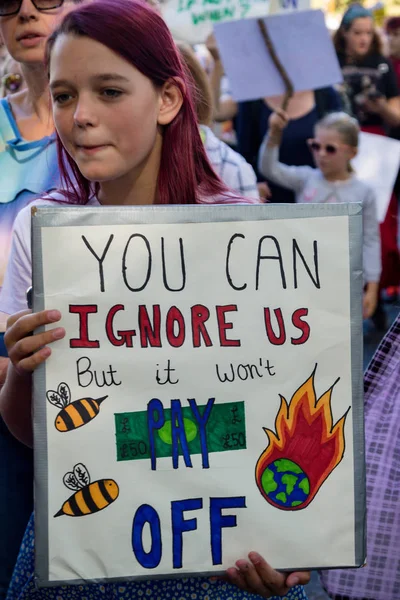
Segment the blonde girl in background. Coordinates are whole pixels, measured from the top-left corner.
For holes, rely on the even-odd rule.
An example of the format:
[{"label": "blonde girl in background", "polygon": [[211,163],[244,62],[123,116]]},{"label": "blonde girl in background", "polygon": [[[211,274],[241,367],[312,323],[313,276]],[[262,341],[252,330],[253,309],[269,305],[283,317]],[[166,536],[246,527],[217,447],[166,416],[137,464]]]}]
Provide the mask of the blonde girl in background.
[{"label": "blonde girl in background", "polygon": [[278,156],[282,133],[288,122],[288,114],[279,108],[269,118],[269,133],[262,144],[259,157],[259,168],[262,174],[274,182],[295,192],[296,202],[305,203],[363,203],[363,246],[364,280],[363,318],[370,318],[375,312],[378,302],[381,267],[381,254],[379,228],[376,212],[376,202],[373,190],[366,184],[358,179],[351,166],[351,161],[357,153],[359,134],[359,127],[356,120],[343,112],[329,114],[317,123],[315,130],[315,137],[308,141],[317,168],[289,166],[279,162]]}]

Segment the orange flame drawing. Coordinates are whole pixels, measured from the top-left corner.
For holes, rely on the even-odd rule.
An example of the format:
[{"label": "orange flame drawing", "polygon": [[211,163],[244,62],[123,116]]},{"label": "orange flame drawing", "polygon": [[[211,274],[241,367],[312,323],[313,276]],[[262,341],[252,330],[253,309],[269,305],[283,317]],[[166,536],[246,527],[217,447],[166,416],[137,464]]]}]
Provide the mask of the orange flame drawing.
[{"label": "orange flame drawing", "polygon": [[272,505],[282,510],[300,510],[306,508],[314,498],[323,483],[341,461],[345,451],[344,425],[348,411],[333,425],[331,407],[331,398],[333,389],[338,380],[318,400],[314,388],[315,368],[308,380],[297,390],[289,403],[281,396],[281,404],[275,422],[276,433],[268,429],[264,428],[269,444],[258,460],[255,473],[257,485],[264,498]]}]

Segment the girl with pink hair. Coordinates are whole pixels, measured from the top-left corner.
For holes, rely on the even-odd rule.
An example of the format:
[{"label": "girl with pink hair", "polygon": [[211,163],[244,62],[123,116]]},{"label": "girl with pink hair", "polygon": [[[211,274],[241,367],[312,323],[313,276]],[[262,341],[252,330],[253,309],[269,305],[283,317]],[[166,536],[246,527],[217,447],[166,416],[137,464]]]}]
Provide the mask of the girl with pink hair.
[{"label": "girl with pink hair", "polygon": [[[134,0],[101,0],[70,13],[49,40],[47,54],[63,189],[42,201],[49,203],[67,199],[72,203],[88,206],[218,203],[247,202],[228,190],[212,169],[207,159],[198,128],[190,87],[176,47],[164,22],[152,8]],[[223,600],[242,598],[284,596],[289,600],[306,598],[300,584],[308,581],[309,573],[280,573],[272,569],[255,551],[227,571],[227,581],[204,578],[173,579],[42,589],[35,589],[33,573],[34,534],[32,517],[23,542],[8,596],[8,600],[59,600],[121,598],[133,599],[137,597]],[[0,308],[11,315],[5,339],[10,359],[6,382],[0,393],[0,411],[11,432],[27,445],[32,444],[32,424],[29,417],[32,394],[32,371],[51,355],[51,341],[64,337],[66,330],[56,325],[62,316],[58,310],[47,310],[36,313],[24,310],[26,289],[31,283],[30,210],[24,209],[17,218],[11,259],[0,301]],[[56,326],[41,333],[33,333],[46,324]]]}]

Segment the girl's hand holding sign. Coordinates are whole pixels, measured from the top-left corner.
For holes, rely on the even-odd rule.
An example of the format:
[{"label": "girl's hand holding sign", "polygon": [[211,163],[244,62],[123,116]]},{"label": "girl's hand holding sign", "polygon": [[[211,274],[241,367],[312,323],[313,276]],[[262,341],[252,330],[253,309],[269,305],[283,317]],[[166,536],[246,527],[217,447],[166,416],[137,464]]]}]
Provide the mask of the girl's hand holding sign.
[{"label": "girl's hand holding sign", "polygon": [[46,360],[51,355],[51,349],[46,345],[61,339],[65,336],[65,329],[61,327],[54,328],[34,334],[34,330],[47,325],[51,325],[57,322],[61,319],[61,313],[56,310],[47,310],[35,313],[28,310],[14,314],[8,319],[5,340],[9,358],[15,369],[19,374],[23,375],[31,372]]},{"label": "girl's hand holding sign", "polygon": [[37,328],[56,323],[62,318],[58,310],[49,310],[33,313],[29,309],[12,315],[8,320],[5,341],[10,361],[6,378],[0,397],[0,413],[6,422],[8,427],[15,437],[28,446],[33,446],[33,437],[31,413],[32,397],[32,372],[50,356],[51,350],[47,345],[66,336],[64,328],[59,327],[33,334]]}]

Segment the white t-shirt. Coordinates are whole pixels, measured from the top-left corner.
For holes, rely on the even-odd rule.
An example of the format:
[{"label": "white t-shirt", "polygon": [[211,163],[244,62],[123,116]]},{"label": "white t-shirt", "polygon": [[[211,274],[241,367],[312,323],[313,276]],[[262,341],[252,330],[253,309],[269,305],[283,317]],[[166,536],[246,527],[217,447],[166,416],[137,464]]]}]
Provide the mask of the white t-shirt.
[{"label": "white t-shirt", "polygon": [[[13,238],[10,256],[4,280],[3,286],[0,292],[0,313],[4,313],[8,315],[27,309],[27,302],[26,293],[28,289],[32,284],[32,265],[31,242],[31,206],[61,205],[56,201],[64,199],[61,194],[54,193],[52,196],[55,200],[37,200],[20,211],[14,223]],[[84,206],[99,206],[97,199],[93,198]],[[62,206],[66,206],[63,202]]]}]

